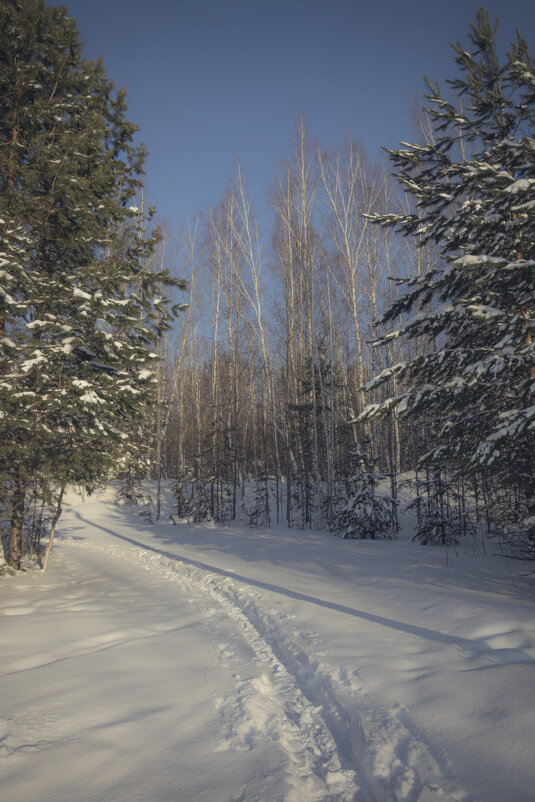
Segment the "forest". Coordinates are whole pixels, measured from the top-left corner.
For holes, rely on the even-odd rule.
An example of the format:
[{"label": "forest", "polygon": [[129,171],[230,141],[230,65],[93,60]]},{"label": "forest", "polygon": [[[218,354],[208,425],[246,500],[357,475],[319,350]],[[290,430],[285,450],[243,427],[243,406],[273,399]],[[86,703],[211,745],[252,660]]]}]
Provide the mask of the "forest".
[{"label": "forest", "polygon": [[125,93],[115,90],[101,63],[84,60],[74,19],[38,0],[9,0],[0,6],[0,520],[6,562],[17,571],[29,559],[48,559],[65,489],[73,484],[89,491],[117,479],[123,495],[135,503],[142,479],[155,479],[159,493],[151,517],[161,518],[161,483],[172,482],[175,505],[171,522],[244,520],[251,526],[327,530],[345,538],[395,538],[401,487],[409,489],[417,523],[414,538],[424,544],[446,545],[487,531],[516,556],[535,557],[535,319],[535,64],[520,33],[503,58],[496,49],[496,24],[482,8],[470,30],[468,50],[456,45],[447,91],[428,80],[412,144],[403,142],[380,163],[370,160],[357,138],[334,147],[314,140],[302,116],[297,119],[290,151],[275,168],[269,194],[271,229],[261,232],[244,171],[239,163],[219,204],[186,222],[178,239],[145,203],[143,188],[144,147],[135,144],[136,127],[126,119]]}]

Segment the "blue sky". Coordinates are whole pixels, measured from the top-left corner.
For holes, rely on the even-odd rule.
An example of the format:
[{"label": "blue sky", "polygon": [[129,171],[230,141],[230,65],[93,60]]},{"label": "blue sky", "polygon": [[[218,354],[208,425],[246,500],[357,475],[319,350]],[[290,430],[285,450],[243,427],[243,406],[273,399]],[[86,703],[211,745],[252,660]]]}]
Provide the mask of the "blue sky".
[{"label": "blue sky", "polygon": [[[173,229],[202,207],[215,204],[221,196],[239,157],[260,213],[265,207],[266,188],[273,179],[276,164],[289,155],[294,123],[300,111],[308,122],[310,134],[329,146],[343,141],[347,135],[365,142],[370,157],[378,157],[381,145],[395,146],[399,140],[411,138],[411,110],[424,89],[423,75],[441,81],[457,74],[449,42],[468,43],[468,30],[480,3],[469,0],[315,0],[150,0],[73,0],[67,4],[80,29],[86,58],[103,57],[108,76],[127,91],[128,118],[141,127],[140,136],[149,149],[146,182],[149,198]],[[524,0],[493,0],[485,4],[493,16],[500,17],[500,40],[507,46],[517,26],[535,51],[535,3]]]}]

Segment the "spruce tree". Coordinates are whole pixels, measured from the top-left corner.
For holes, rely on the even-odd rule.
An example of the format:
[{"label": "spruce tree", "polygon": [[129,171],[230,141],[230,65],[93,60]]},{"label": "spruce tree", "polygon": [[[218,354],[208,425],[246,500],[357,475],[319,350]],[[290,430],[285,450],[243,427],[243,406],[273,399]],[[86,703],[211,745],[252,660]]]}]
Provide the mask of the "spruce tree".
[{"label": "spruce tree", "polygon": [[350,450],[351,472],[344,481],[345,493],[340,495],[335,506],[334,531],[345,539],[375,539],[379,537],[389,538],[394,536],[397,525],[397,502],[391,497],[377,493],[379,483],[389,477],[375,469],[379,458],[370,454],[371,440],[365,437]]},{"label": "spruce tree", "polygon": [[496,48],[497,23],[492,25],[488,13],[481,8],[470,32],[470,52],[458,44],[453,47],[461,75],[450,82],[454,98],[451,102],[442,96],[439,86],[428,83],[425,112],[434,125],[434,141],[423,145],[402,143],[402,148],[389,151],[397,180],[414,201],[411,214],[371,216],[383,226],[394,226],[404,235],[417,237],[422,244],[437,243],[442,259],[424,274],[405,283],[405,293],[387,312],[383,322],[404,322],[382,341],[401,336],[435,338],[437,346],[433,352],[390,368],[368,385],[377,386],[395,373],[405,384],[405,392],[364,410],[361,420],[391,412],[416,418],[424,412],[443,423],[438,438],[425,457],[429,463],[493,476],[502,485],[519,489],[521,498],[511,525],[528,533],[528,539],[535,547],[535,357],[534,353],[535,209],[535,68],[526,43],[519,33],[502,64]]},{"label": "spruce tree", "polygon": [[0,476],[4,506],[11,525],[8,560],[14,568],[20,567],[24,510],[27,484],[37,474],[43,487],[58,490],[73,481],[89,488],[103,477],[125,447],[123,425],[142,415],[153,391],[154,341],[169,324],[173,309],[164,296],[175,282],[166,270],[152,271],[149,263],[159,234],[147,234],[149,221],[132,203],[140,184],[145,150],[132,142],[137,128],[127,120],[124,92],[115,90],[101,63],[84,60],[75,24],[63,7],[45,7],[43,0],[7,0],[0,5]]}]

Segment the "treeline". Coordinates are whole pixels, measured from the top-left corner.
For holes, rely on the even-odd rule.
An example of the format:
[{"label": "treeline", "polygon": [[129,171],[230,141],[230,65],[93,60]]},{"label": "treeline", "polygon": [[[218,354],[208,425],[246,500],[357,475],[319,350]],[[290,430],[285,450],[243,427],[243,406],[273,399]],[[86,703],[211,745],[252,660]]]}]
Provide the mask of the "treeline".
[{"label": "treeline", "polygon": [[[502,64],[495,49],[496,30],[483,8],[471,30],[472,52],[454,48],[461,76],[453,81],[453,101],[447,101],[431,83],[422,113],[420,142],[390,153],[396,181],[380,166],[370,163],[357,142],[330,150],[308,139],[303,119],[299,121],[290,159],[279,167],[270,195],[274,221],[271,242],[261,239],[240,167],[218,207],[202,217],[184,238],[184,271],[190,285],[189,302],[177,343],[168,344],[165,426],[156,426],[161,455],[153,469],[177,480],[177,515],[226,521],[237,516],[247,483],[254,483],[256,502],[250,520],[304,527],[326,527],[347,536],[393,534],[399,475],[413,473],[419,540],[445,544],[474,531],[475,522],[504,535],[523,554],[533,553],[535,536],[534,407],[535,368],[533,339],[535,171],[533,64],[521,35]],[[376,504],[378,480],[390,483],[387,505]]]},{"label": "treeline", "polygon": [[[218,207],[203,215],[182,239],[182,273],[188,281],[187,309],[179,320],[179,336],[165,341],[167,359],[162,373],[162,394],[166,401],[155,427],[160,431],[162,472],[182,485],[179,497],[191,496],[190,513],[225,521],[238,515],[246,484],[253,483],[264,521],[304,527],[334,528],[346,481],[379,458],[378,469],[389,474],[395,487],[395,476],[415,463],[414,441],[404,436],[407,429],[395,418],[363,425],[351,423],[365,406],[364,385],[376,371],[408,355],[414,346],[399,342],[375,349],[371,343],[386,331],[377,321],[399,293],[392,277],[417,275],[433,262],[433,251],[369,223],[363,215],[384,209],[401,210],[405,198],[395,191],[385,169],[369,161],[359,143],[348,141],[343,148],[329,151],[308,139],[303,119],[298,121],[291,159],[279,167],[271,195],[274,223],[271,239],[261,236],[240,166]],[[388,389],[380,389],[373,397],[383,401]]]}]

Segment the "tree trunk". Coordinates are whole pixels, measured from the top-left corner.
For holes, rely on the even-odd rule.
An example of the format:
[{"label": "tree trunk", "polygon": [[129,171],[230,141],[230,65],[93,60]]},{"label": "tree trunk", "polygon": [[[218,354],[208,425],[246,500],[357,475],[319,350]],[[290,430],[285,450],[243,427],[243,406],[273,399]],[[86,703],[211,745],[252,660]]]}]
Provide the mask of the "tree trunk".
[{"label": "tree trunk", "polygon": [[8,551],[8,564],[16,570],[20,570],[21,566],[23,535],[24,505],[25,499],[25,487],[20,476],[17,475],[14,481],[12,503],[11,522]]},{"label": "tree trunk", "polygon": [[62,486],[60,490],[55,513],[51,525],[50,534],[43,561],[43,572],[46,572],[50,554],[52,547],[56,526],[62,512],[62,502],[65,486]]}]

